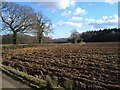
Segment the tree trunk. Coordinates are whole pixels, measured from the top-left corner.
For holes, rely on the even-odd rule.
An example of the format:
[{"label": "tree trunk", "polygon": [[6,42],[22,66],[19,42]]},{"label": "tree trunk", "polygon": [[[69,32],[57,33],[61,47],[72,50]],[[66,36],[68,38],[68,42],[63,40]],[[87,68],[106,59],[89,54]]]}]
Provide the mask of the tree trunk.
[{"label": "tree trunk", "polygon": [[39,32],[38,36],[38,40],[39,44],[42,44],[43,32]]},{"label": "tree trunk", "polygon": [[39,40],[39,44],[42,44],[42,37],[40,35]]},{"label": "tree trunk", "polygon": [[13,32],[13,44],[16,45],[17,43],[17,32]]},{"label": "tree trunk", "polygon": [[75,39],[75,45],[77,43],[77,39]]}]

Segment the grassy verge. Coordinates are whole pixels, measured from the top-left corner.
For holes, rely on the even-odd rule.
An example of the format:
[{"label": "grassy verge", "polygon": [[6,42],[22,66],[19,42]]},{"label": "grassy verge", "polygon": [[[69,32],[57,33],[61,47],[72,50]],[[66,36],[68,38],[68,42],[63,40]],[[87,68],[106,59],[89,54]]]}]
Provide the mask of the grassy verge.
[{"label": "grassy verge", "polygon": [[15,79],[19,80],[23,82],[34,89],[38,89],[39,88],[41,90],[50,90],[48,89],[55,90],[65,90],[63,88],[58,85],[57,87],[57,85],[50,87],[49,88],[47,80],[42,80],[36,77],[29,75],[26,73],[19,71],[8,66],[2,65],[0,68],[1,68],[3,72],[11,76]]}]

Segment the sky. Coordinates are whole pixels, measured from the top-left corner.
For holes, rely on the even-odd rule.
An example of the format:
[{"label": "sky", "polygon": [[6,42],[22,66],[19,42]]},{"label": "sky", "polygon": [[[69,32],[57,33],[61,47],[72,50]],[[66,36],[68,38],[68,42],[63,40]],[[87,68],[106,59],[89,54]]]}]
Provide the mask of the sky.
[{"label": "sky", "polygon": [[58,2],[50,1],[52,2],[42,2],[44,1],[38,2],[15,2],[22,5],[27,5],[32,7],[37,12],[42,12],[42,14],[50,19],[53,25],[53,33],[49,34],[50,37],[55,38],[65,38],[69,37],[71,33],[73,30],[77,30],[80,33],[92,30],[97,30],[107,28],[114,28],[118,27],[118,3],[113,1],[117,1],[115,0],[106,0],[103,2],[96,2],[92,1],[86,2],[78,0],[62,0]]}]

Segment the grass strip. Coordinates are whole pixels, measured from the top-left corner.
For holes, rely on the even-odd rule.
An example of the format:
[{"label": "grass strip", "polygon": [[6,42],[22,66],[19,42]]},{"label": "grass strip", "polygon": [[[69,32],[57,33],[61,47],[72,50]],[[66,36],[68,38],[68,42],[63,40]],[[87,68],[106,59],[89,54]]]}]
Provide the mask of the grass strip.
[{"label": "grass strip", "polygon": [[0,69],[3,71],[1,72],[3,72],[17,80],[18,80],[24,83],[29,86],[34,90],[38,89],[41,90],[64,90],[64,88],[56,85],[57,86],[49,87],[47,84],[47,80],[43,80],[38,78],[31,75],[28,75],[28,74],[21,71],[15,69],[11,67],[5,65],[1,65]]},{"label": "grass strip", "polygon": [[3,72],[13,77],[13,78],[23,82],[29,86],[36,89],[36,88],[40,88],[44,90],[46,87],[46,81],[44,80],[42,80],[36,77],[29,75],[28,74],[17,70],[12,68],[12,67],[7,66],[3,65],[0,67],[2,69],[2,73]]}]

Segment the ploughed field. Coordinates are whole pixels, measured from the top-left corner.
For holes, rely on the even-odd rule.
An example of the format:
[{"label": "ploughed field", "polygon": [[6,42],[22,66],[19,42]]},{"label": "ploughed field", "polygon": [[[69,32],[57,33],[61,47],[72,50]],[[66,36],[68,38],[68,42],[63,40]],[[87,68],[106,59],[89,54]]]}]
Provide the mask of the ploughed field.
[{"label": "ploughed field", "polygon": [[67,45],[45,45],[37,47],[25,48],[19,49],[3,50],[3,56],[2,54],[3,60],[3,62],[2,63],[9,66],[27,73],[31,75],[36,76],[42,79],[44,79],[46,75],[55,76],[56,76],[60,79],[59,80],[61,86],[64,80],[64,78],[67,78],[74,81],[75,82],[74,87],[76,90],[90,88],[88,87],[95,88],[100,88],[109,90],[111,89],[112,90],[117,87],[120,87],[120,59],[119,57],[120,53],[119,51],[120,47],[118,47],[118,43],[87,43],[83,45],[75,44],[74,46],[73,44]]}]

